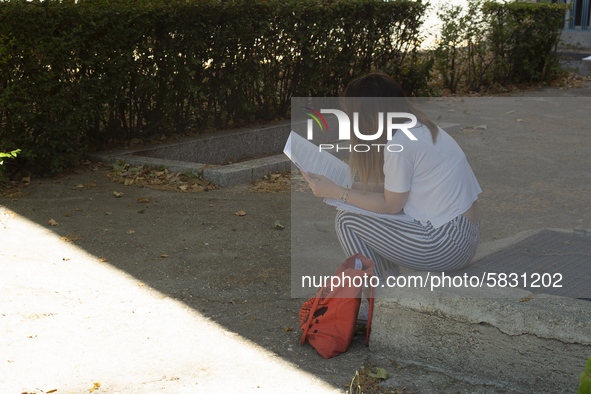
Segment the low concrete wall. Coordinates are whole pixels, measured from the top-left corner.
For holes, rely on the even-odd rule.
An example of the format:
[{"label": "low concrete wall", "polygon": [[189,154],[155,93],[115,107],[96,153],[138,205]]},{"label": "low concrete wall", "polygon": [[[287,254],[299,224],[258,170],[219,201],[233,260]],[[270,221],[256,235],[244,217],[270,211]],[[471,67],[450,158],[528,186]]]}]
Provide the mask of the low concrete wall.
[{"label": "low concrete wall", "polygon": [[212,168],[203,169],[203,178],[221,187],[230,186],[254,181],[262,178],[272,172],[283,171],[291,169],[291,161],[283,154],[245,161],[240,163]]},{"label": "low concrete wall", "polygon": [[[535,393],[545,392],[560,393],[576,393],[579,383],[578,376],[583,371],[586,361],[591,355],[591,302],[582,300],[550,296],[541,294],[536,295],[521,289],[499,288],[485,289],[478,299],[474,293],[468,295],[457,288],[453,292],[421,294],[417,291],[389,288],[380,292],[380,299],[376,301],[370,345],[373,351],[381,353],[402,363],[413,364],[448,374],[462,380],[480,384],[490,384],[511,389]],[[484,245],[477,259],[533,233],[528,231],[506,240],[495,241],[492,247]]]},{"label": "low concrete wall", "polygon": [[591,304],[587,301],[542,298],[523,302],[516,300],[476,300],[472,299],[456,300],[379,300],[376,305],[370,347],[377,352],[386,352],[398,362],[413,364],[442,372],[462,380],[477,384],[490,384],[502,387],[530,392],[575,393],[579,385],[578,376],[583,371],[587,358],[591,357],[590,326],[582,317],[591,315]]},{"label": "low concrete wall", "polygon": [[561,34],[561,41],[560,46],[564,48],[575,49],[586,49],[591,50],[591,30],[587,31],[563,30]]},{"label": "low concrete wall", "polygon": [[591,75],[591,59],[589,60],[584,60],[586,59],[582,60],[580,65],[579,66],[579,74],[582,75]]},{"label": "low concrete wall", "polygon": [[289,122],[276,125],[272,125],[267,127],[251,128],[239,130],[214,133],[203,135],[181,142],[166,144],[153,148],[135,151],[134,155],[198,163],[217,165],[222,165],[256,157],[267,156],[281,153],[291,130]]},{"label": "low concrete wall", "polygon": [[[188,170],[194,173],[203,175],[204,179],[208,180],[222,187],[245,183],[261,178],[271,172],[291,169],[290,161],[282,152],[292,126],[288,121],[265,127],[258,127],[208,134],[172,143],[164,144],[154,147],[138,147],[126,149],[93,153],[89,155],[90,159],[111,164],[120,159],[132,165],[143,165],[166,166],[170,171],[183,173]],[[258,156],[267,156],[251,160],[247,160],[232,164],[226,164],[229,160],[233,162]],[[225,164],[212,168],[210,164],[221,164]]]}]

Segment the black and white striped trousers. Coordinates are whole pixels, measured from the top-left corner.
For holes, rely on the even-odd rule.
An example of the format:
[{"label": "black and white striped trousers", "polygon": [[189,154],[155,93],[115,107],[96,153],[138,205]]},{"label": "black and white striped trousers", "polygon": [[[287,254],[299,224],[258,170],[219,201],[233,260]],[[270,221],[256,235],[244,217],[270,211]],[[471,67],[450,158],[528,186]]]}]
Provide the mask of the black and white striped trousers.
[{"label": "black and white striped trousers", "polygon": [[347,256],[360,253],[376,262],[376,275],[382,279],[387,271],[396,270],[396,265],[423,271],[452,271],[466,266],[475,255],[479,240],[479,226],[475,226],[471,221],[461,214],[449,222],[436,229],[428,221],[426,226],[407,216],[405,220],[382,218],[351,213],[346,211],[338,211],[336,218],[336,231],[340,242]]}]

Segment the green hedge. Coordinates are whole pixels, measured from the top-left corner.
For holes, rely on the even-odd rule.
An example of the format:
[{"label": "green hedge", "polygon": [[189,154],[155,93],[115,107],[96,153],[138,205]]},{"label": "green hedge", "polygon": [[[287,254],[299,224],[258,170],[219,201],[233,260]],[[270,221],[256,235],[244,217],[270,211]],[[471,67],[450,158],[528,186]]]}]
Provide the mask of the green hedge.
[{"label": "green hedge", "polygon": [[444,4],[439,10],[438,14],[443,23],[439,39],[439,44],[435,51],[435,67],[439,72],[444,86],[453,93],[457,89],[477,91],[486,86],[531,83],[551,79],[560,68],[556,50],[564,20],[567,5],[563,4],[514,2],[504,3],[476,0],[468,0],[468,7],[449,4]]},{"label": "green hedge", "polygon": [[490,24],[489,37],[490,51],[494,59],[491,78],[494,83],[504,84],[537,82],[545,79],[559,69],[559,64],[556,50],[565,21],[565,15],[568,5],[564,4],[515,2],[502,4],[487,1],[483,6],[483,13]]},{"label": "green hedge", "polygon": [[410,92],[426,86],[430,64],[419,59],[417,49],[420,42],[418,32],[426,6],[419,1],[345,0],[336,1],[302,0],[242,0],[230,1],[204,0],[128,0],[34,1],[12,0],[0,3],[0,151],[23,149],[19,159],[38,171],[57,172],[75,163],[90,146],[100,146],[112,140],[128,140],[165,132],[201,131],[205,128],[244,124],[256,119],[271,119],[288,115],[290,97],[337,95],[352,78],[377,68],[395,75]]}]

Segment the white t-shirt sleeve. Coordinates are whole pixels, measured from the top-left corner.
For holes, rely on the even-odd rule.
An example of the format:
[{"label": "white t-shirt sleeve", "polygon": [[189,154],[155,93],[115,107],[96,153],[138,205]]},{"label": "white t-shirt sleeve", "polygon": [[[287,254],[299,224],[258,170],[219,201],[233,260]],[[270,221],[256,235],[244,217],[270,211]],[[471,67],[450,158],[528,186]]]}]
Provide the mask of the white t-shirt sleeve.
[{"label": "white t-shirt sleeve", "polygon": [[410,191],[414,170],[414,165],[400,152],[385,152],[384,157],[384,166],[383,168],[385,176],[384,185],[385,189],[392,192],[403,193]]}]

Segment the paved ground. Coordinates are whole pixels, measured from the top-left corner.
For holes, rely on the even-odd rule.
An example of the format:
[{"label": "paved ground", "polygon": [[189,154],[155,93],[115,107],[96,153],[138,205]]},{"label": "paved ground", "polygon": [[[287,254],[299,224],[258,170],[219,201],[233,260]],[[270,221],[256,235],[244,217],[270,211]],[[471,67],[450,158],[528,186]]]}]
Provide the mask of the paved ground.
[{"label": "paved ground", "polygon": [[[296,315],[303,300],[290,298],[290,238],[306,231],[318,250],[336,248],[330,223],[332,211],[308,194],[293,192],[296,201],[311,199],[307,212],[291,211],[291,193],[250,193],[247,185],[198,193],[176,193],[115,184],[92,166],[60,178],[33,179],[21,198],[0,198],[0,393],[88,392],[100,382],[99,393],[208,392],[343,392],[363,365],[387,368],[391,376],[384,384],[407,393],[437,392],[464,393],[511,392],[463,383],[438,373],[396,365],[396,355],[375,355],[363,346],[364,336],[357,336],[349,352],[330,360],[321,359],[310,346],[300,346]],[[510,98],[436,100],[426,105],[426,111],[437,121],[472,126],[454,135],[467,154],[481,184],[482,238],[484,243],[535,228],[591,228],[591,199],[589,101],[579,108],[569,96],[591,96],[590,86],[570,90],[548,89]],[[284,231],[273,227],[276,219],[287,227]],[[364,381],[366,393],[379,387]],[[565,97],[546,101],[540,97]],[[60,225],[51,227],[51,218]],[[245,210],[246,216],[234,215]]]}]

